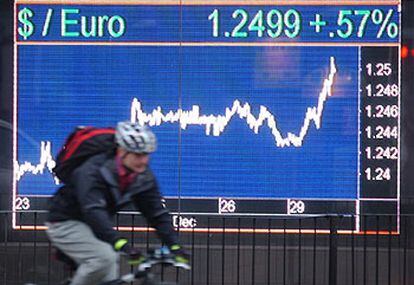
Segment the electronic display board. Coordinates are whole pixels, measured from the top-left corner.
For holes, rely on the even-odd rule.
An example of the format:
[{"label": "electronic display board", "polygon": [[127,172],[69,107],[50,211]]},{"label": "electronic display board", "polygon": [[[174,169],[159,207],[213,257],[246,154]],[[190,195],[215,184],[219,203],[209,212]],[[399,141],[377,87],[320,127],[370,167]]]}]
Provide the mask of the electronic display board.
[{"label": "electronic display board", "polygon": [[[189,216],[193,213],[252,216],[307,216],[328,214],[357,215],[352,230],[362,231],[359,214],[396,214],[392,230],[399,231],[400,179],[400,29],[401,6],[397,0],[349,0],[345,1],[315,0],[261,0],[249,1],[153,0],[94,1],[84,0],[15,0],[14,141],[14,156],[13,211],[45,209],[46,200],[59,188],[59,181],[52,173],[54,158],[69,133],[78,125],[113,126],[119,121],[129,120],[150,126],[156,134],[159,142],[159,149],[151,158],[151,164],[170,209]],[[14,227],[20,223],[15,217]]]}]

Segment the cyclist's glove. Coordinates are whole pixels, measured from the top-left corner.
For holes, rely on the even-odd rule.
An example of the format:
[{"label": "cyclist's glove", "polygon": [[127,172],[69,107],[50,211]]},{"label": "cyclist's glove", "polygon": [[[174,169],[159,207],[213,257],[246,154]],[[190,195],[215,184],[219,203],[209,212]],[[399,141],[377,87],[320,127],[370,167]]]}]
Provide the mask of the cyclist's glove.
[{"label": "cyclist's glove", "polygon": [[183,267],[187,269],[190,269],[190,254],[186,251],[179,245],[175,244],[170,247],[170,250],[173,256],[175,262]]},{"label": "cyclist's glove", "polygon": [[130,246],[127,240],[123,238],[117,240],[114,246],[115,250],[127,255],[128,259],[128,264],[133,265],[139,265],[147,260],[146,259],[146,258],[139,249]]}]

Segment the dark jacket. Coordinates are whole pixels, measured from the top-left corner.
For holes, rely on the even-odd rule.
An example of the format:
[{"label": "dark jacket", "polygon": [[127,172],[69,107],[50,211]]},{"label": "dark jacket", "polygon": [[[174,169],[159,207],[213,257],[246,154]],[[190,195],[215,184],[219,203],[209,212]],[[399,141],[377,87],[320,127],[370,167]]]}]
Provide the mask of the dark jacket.
[{"label": "dark jacket", "polygon": [[116,167],[114,154],[99,154],[89,159],[73,172],[69,183],[61,187],[51,199],[50,202],[48,222],[55,222],[75,219],[85,222],[90,226],[97,237],[106,242],[113,244],[120,238],[119,234],[113,227],[115,226],[114,219],[116,213],[132,201],[135,206],[147,219],[152,227],[156,228],[160,239],[168,246],[176,244],[177,240],[176,233],[173,229],[169,212],[163,205],[161,196],[154,176],[150,169],[138,175],[134,181],[121,194],[118,184],[118,176]]}]

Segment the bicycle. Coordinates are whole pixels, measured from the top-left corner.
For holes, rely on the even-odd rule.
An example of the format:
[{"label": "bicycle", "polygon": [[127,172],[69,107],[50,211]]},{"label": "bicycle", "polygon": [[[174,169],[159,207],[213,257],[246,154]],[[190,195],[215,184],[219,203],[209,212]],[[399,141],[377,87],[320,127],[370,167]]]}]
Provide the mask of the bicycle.
[{"label": "bicycle", "polygon": [[[190,270],[192,268],[187,264],[186,264],[175,261],[174,256],[167,247],[162,247],[152,251],[150,251],[146,254],[145,259],[132,273],[124,274],[119,278],[115,280],[102,283],[99,285],[117,285],[128,284],[138,280],[142,280],[141,285],[179,285],[175,282],[156,281],[156,275],[150,271],[156,265],[164,265],[171,266],[177,268],[181,268],[186,270]],[[56,255],[56,259],[60,260],[66,264],[73,273],[76,269],[76,265],[69,257],[58,251]],[[71,281],[70,277],[62,282],[58,285],[69,285]],[[27,283],[24,285],[38,285],[33,283]]]}]

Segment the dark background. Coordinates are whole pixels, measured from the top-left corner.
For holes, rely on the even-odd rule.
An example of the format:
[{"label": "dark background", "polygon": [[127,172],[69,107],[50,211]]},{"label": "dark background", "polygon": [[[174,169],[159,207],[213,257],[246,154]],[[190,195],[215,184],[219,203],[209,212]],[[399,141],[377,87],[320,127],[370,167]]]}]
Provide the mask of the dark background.
[{"label": "dark background", "polygon": [[[331,284],[331,268],[338,269],[338,285],[361,284],[392,284],[414,284],[414,275],[412,271],[414,260],[413,241],[414,221],[413,216],[402,220],[403,234],[396,236],[350,236],[342,235],[334,238],[329,235],[278,235],[259,235],[243,234],[241,238],[237,233],[228,235],[207,233],[181,234],[181,241],[192,253],[193,271],[180,275],[181,284],[236,284],[236,278],[239,284],[265,284],[267,273],[278,284],[297,284],[306,285],[315,280],[312,284]],[[48,281],[48,284],[56,284],[56,280],[62,280],[62,268],[54,261],[50,261],[50,245],[45,242],[44,231],[16,231],[12,234],[10,222],[7,215],[0,216],[0,283],[12,285],[25,283],[21,281]],[[13,84],[13,0],[0,0],[0,154],[0,210],[10,210],[12,182],[12,112]],[[401,183],[402,214],[414,214],[414,49],[414,0],[403,0],[403,42],[413,54],[402,60],[402,118],[401,122],[402,142],[401,148],[402,176]],[[136,243],[148,247],[148,241],[154,241],[152,234],[135,234]],[[309,222],[312,226],[317,220],[289,220],[287,226],[307,228]],[[372,216],[370,221],[377,225],[388,224],[389,217],[378,217]],[[208,222],[212,226],[224,224],[224,219],[220,217]],[[252,227],[260,226],[259,220],[251,219],[245,222]],[[228,219],[226,226],[237,227],[237,220]],[[317,222],[335,224],[321,217]],[[129,232],[130,238],[134,241],[134,232]],[[286,221],[277,220],[272,223],[281,223]],[[389,248],[389,255],[382,254]],[[337,252],[329,249],[339,247]],[[404,277],[405,282],[397,282]],[[351,222],[342,219],[341,223]],[[251,281],[256,275],[256,282]]]}]

